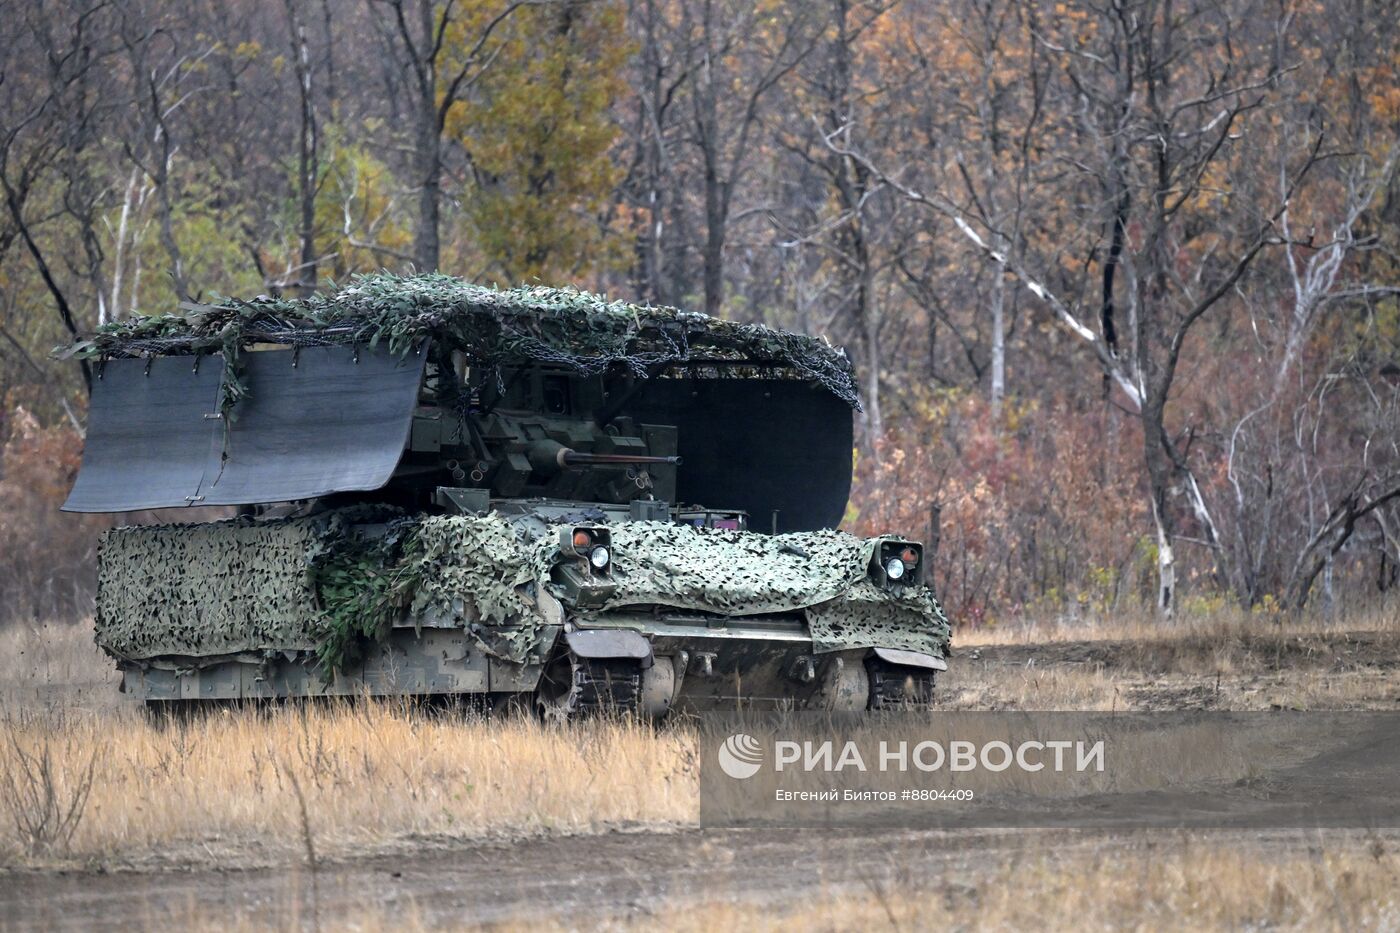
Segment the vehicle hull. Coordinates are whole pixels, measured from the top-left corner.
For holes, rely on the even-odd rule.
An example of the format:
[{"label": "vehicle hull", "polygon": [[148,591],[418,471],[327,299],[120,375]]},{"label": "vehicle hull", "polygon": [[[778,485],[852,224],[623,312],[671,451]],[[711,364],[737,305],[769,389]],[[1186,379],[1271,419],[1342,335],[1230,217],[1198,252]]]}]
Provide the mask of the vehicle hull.
[{"label": "vehicle hull", "polygon": [[[639,712],[655,718],[677,711],[800,709],[851,711],[868,708],[870,697],[869,665],[875,658],[874,648],[816,654],[800,616],[708,619],[682,615],[642,619],[635,614],[617,614],[566,623],[570,632],[633,632],[646,641],[647,653],[637,666],[640,692]],[[464,632],[452,629],[397,627],[361,661],[323,678],[311,651],[264,658],[240,657],[121,662],[123,692],[154,707],[195,702],[246,701],[335,697],[482,697],[496,700],[533,693],[540,684],[545,663],[509,663],[478,649]],[[568,651],[562,625],[553,631],[554,653]],[[942,659],[925,658],[926,663],[942,668]]]}]

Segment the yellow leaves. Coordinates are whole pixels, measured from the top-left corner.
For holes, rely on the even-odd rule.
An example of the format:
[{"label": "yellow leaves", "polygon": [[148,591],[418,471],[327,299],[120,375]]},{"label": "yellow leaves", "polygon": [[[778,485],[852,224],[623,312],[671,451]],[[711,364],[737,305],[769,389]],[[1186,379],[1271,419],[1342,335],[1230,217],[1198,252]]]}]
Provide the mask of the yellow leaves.
[{"label": "yellow leaves", "polygon": [[[351,273],[370,271],[383,267],[394,255],[408,252],[412,236],[395,211],[394,193],[399,185],[390,170],[365,147],[350,142],[340,126],[323,126],[323,180],[317,192],[315,210],[318,252],[334,255],[331,269],[325,270],[338,280]],[[365,126],[364,138],[373,138],[375,126]]]},{"label": "yellow leaves", "polygon": [[620,2],[525,8],[504,25],[496,57],[470,98],[450,110],[445,131],[467,149],[478,185],[465,196],[462,207],[469,222],[472,247],[507,281],[575,277],[584,269],[607,265],[620,256],[620,241],[598,219],[622,172],[611,157],[619,132],[610,115],[611,103],[627,90],[621,74],[632,49],[626,35]]},{"label": "yellow leaves", "polygon": [[1368,98],[1368,103],[1379,118],[1392,122],[1400,119],[1400,86],[1392,85],[1373,94]]},{"label": "yellow leaves", "polygon": [[[1230,150],[1222,152],[1222,157],[1210,163],[1206,168],[1190,201],[1191,210],[1205,214],[1221,212],[1226,208],[1230,192],[1234,187],[1229,176],[1232,168],[1229,160]],[[1168,196],[1174,201],[1177,196],[1177,192],[1173,191]]]},{"label": "yellow leaves", "polygon": [[1356,76],[1366,102],[1376,117],[1381,121],[1394,124],[1400,121],[1400,53],[1396,53],[1391,61],[1380,63],[1370,68],[1359,69]]},{"label": "yellow leaves", "polygon": [[1003,399],[1002,414],[1002,426],[1009,433],[1017,432],[1030,423],[1041,407],[1038,400],[1031,398],[1018,399],[1017,398]]}]

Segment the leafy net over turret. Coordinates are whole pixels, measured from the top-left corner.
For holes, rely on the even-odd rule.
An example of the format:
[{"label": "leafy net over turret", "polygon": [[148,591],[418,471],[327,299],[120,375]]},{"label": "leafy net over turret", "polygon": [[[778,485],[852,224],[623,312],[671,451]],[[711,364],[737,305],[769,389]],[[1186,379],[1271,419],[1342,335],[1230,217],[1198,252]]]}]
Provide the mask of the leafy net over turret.
[{"label": "leafy net over turret", "polygon": [[671,308],[636,305],[577,290],[530,286],[499,290],[441,274],[402,276],[385,273],[355,277],[338,292],[301,299],[221,299],[205,304],[183,306],[183,313],[142,316],[111,323],[60,351],[60,355],[93,359],[221,353],[233,363],[242,348],[259,343],[291,346],[386,345],[402,354],[428,337],[444,349],[463,352],[475,366],[558,364],[588,375],[620,368],[641,378],[670,366],[729,367],[751,365],[773,373],[816,381],[855,408],[859,403],[851,366],[844,352],[819,339]]}]

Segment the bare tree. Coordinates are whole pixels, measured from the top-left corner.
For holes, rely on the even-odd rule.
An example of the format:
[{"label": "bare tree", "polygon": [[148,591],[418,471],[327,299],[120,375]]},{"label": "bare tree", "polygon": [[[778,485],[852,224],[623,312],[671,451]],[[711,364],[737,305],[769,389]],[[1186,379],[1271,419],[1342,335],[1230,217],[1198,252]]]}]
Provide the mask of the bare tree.
[{"label": "bare tree", "polygon": [[283,0],[291,40],[293,69],[296,81],[299,118],[298,134],[297,193],[299,229],[299,264],[295,271],[299,294],[306,296],[317,288],[316,199],[320,184],[320,135],[313,86],[313,68],[305,24],[297,0]]},{"label": "bare tree", "polygon": [[[1347,94],[1321,108],[1311,105],[1278,120],[1278,133],[1285,138],[1316,132],[1312,124],[1322,118],[1348,150],[1318,168],[1329,198],[1303,207],[1289,204],[1278,219],[1285,245],[1276,252],[1271,274],[1248,290],[1249,327],[1266,363],[1255,392],[1242,407],[1229,434],[1227,473],[1234,506],[1229,537],[1238,596],[1248,606],[1277,591],[1289,606],[1302,608],[1320,577],[1325,606],[1333,602],[1333,566],[1338,553],[1354,544],[1368,521],[1375,524],[1382,579],[1398,550],[1390,530],[1396,480],[1400,475],[1400,431],[1395,428],[1400,401],[1388,361],[1373,358],[1365,343],[1315,339],[1324,324],[1359,320],[1374,329],[1377,308],[1400,291],[1370,259],[1387,251],[1376,228],[1400,166],[1400,140],[1394,127],[1373,119],[1356,82],[1348,82]],[[1348,57],[1374,39],[1372,29],[1362,16],[1294,41],[1325,49],[1326,73],[1346,73]],[[1281,160],[1271,178],[1263,174],[1259,187],[1283,194],[1289,185],[1288,164]]]},{"label": "bare tree", "polygon": [[175,231],[175,205],[180,197],[177,178],[172,172],[179,145],[174,133],[175,117],[193,96],[208,89],[198,78],[196,66],[214,53],[217,44],[212,38],[191,36],[136,0],[122,5],[119,34],[134,84],[137,135],[126,142],[127,155],[150,180],[156,196],[159,237],[169,259],[169,273],[177,297],[191,298],[182,249]]},{"label": "bare tree", "polygon": [[[1158,0],[1136,0],[1098,11],[1093,43],[1038,39],[1060,62],[1059,93],[1071,95],[1076,122],[1075,150],[1060,157],[1077,171],[1065,176],[1062,189],[1043,184],[1041,208],[1063,218],[1062,203],[1084,203],[1080,189],[1086,181],[1109,196],[1075,212],[1073,237],[1094,245],[1081,270],[1096,264],[1105,270],[1098,304],[1099,332],[1084,322],[1083,299],[1062,297],[1056,283],[1066,284],[1061,250],[1070,237],[1049,243],[1032,261],[997,248],[995,240],[1010,241],[1009,231],[996,227],[993,218],[941,191],[930,194],[899,184],[906,196],[948,215],[970,243],[1044,302],[1057,321],[1093,350],[1098,364],[1142,423],[1144,471],[1156,534],[1159,608],[1168,615],[1175,607],[1178,522],[1171,499],[1183,496],[1215,561],[1220,579],[1227,579],[1218,528],[1189,458],[1194,431],[1171,432],[1166,413],[1184,351],[1195,329],[1232,294],[1262,250],[1284,242],[1279,222],[1290,200],[1322,153],[1318,136],[1287,154],[1287,181],[1279,199],[1267,204],[1232,203],[1233,213],[1203,225],[1192,210],[1208,192],[1210,175],[1244,171],[1240,127],[1244,116],[1278,101],[1279,82],[1288,67],[1264,49],[1228,41],[1251,9],[1220,10],[1212,5],[1170,8]],[[1199,41],[1205,31],[1227,36],[1224,44]],[[1141,231],[1138,241],[1129,245],[1122,233],[1130,225]],[[1120,288],[1111,272],[1121,265],[1128,272]],[[1127,321],[1119,324],[1118,299],[1127,301]],[[1256,146],[1277,144],[1260,133],[1249,140]],[[1111,244],[1104,255],[1099,248],[1101,230]],[[1033,274],[1032,262],[1046,271]]]},{"label": "bare tree", "polygon": [[[8,64],[21,66],[0,73],[0,87],[7,87],[8,110],[0,139],[0,180],[9,222],[0,238],[0,256],[16,238],[22,243],[55,307],[64,331],[75,338],[80,332],[80,314],[43,244],[29,202],[45,183],[56,183],[64,213],[77,220],[85,259],[85,277],[96,287],[96,300],[101,300],[101,248],[95,231],[103,190],[88,170],[89,150],[95,146],[100,115],[115,102],[102,88],[101,68],[112,53],[107,3],[81,2],[28,9],[10,23]],[[81,370],[85,384],[91,389],[91,370],[84,361]]]},{"label": "bare tree", "polygon": [[[1045,148],[1048,135],[1042,126],[1049,61],[1035,38],[1038,16],[1034,6],[1014,0],[973,0],[944,10],[935,19],[942,42],[934,45],[922,30],[912,29],[908,40],[917,64],[909,92],[919,95],[922,112],[939,115],[929,122],[925,144],[941,178],[939,187],[959,198],[968,212],[981,220],[991,251],[1018,258],[1025,247],[1024,212],[1030,196],[1031,172]],[[1016,299],[1000,269],[994,269],[980,303],[988,309],[990,332],[987,355],[988,397],[997,416],[1006,393],[1006,348],[1011,303]],[[951,56],[967,65],[950,73],[945,64]]]},{"label": "bare tree", "polygon": [[449,31],[459,14],[455,0],[437,4],[432,0],[368,0],[375,7],[382,7],[384,15],[375,18],[385,47],[395,56],[407,77],[408,116],[411,122],[411,155],[417,199],[413,253],[417,267],[424,272],[438,269],[440,254],[440,221],[444,159],[444,133],[449,112],[471,89],[498,55],[502,46],[491,43],[498,30],[514,12],[526,3],[514,0],[489,17],[461,49],[450,42]]},{"label": "bare tree", "polygon": [[882,340],[885,322],[880,294],[881,271],[896,261],[900,251],[887,249],[887,241],[897,236],[891,214],[894,207],[886,186],[865,161],[848,153],[868,150],[892,98],[891,78],[861,55],[861,39],[888,11],[887,5],[855,5],[845,0],[832,0],[825,8],[821,39],[798,68],[802,88],[788,97],[795,109],[786,134],[778,139],[821,187],[805,186],[812,196],[799,198],[795,218],[785,218],[779,210],[769,212],[784,237],[778,246],[788,251],[810,246],[833,262],[826,294],[834,303],[829,319],[839,328],[844,323],[860,347],[865,417],[865,449],[878,457],[878,443],[884,435],[881,380],[887,358]]},{"label": "bare tree", "polygon": [[[0,396],[49,422],[82,420],[70,402],[80,373],[45,358],[52,345],[139,308],[158,313],[189,292],[310,292],[320,280],[393,265],[431,270],[449,255],[472,271],[548,267],[589,286],[813,332],[850,347],[867,407],[852,519],[859,532],[923,525],[938,502],[955,600],[997,612],[1089,591],[1174,608],[1187,584],[1255,606],[1320,604],[1400,583],[1400,285],[1400,161],[1393,73],[1400,23],[1393,0],[1334,0],[1301,6],[1276,0],[948,0],[940,4],[837,0],[791,5],[715,0],[379,0],[344,5],[325,0],[30,0],[0,20]],[[635,237],[631,263],[616,263],[613,234],[625,224]]]},{"label": "bare tree", "polygon": [[678,303],[683,292],[684,270],[675,241],[684,238],[675,231],[684,231],[683,166],[677,165],[678,138],[684,126],[684,92],[692,77],[689,55],[669,4],[651,0],[639,0],[630,19],[638,52],[633,63],[635,103],[627,121],[632,152],[622,192],[646,219],[638,233],[633,289],[639,299],[668,304]]},{"label": "bare tree", "polygon": [[810,54],[819,33],[810,21],[815,6],[804,5],[782,20],[761,18],[752,4],[727,0],[682,0],[682,29],[688,58],[683,70],[693,73],[690,90],[692,140],[701,165],[705,235],[701,246],[705,312],[717,316],[721,311],[724,295],[725,250],[733,217],[734,196],[748,169],[766,97]]}]

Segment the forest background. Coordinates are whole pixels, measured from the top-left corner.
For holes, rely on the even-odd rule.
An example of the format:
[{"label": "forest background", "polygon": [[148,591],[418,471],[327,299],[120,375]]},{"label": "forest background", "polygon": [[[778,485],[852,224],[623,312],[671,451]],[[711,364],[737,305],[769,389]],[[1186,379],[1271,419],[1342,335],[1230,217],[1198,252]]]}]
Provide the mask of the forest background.
[{"label": "forest background", "polygon": [[1395,0],[907,0],[897,3],[701,0],[3,0],[0,34],[0,620],[72,619],[90,612],[96,532],[110,520],[57,513],[80,459],[88,372],[48,356],[53,347],[98,324],[215,295],[305,294],[362,271],[439,269],[480,282],[563,284],[821,335],[849,349],[863,389],[855,488],[845,527],[864,533],[895,530],[931,540],[939,591],[960,625],[1113,614],[1149,608],[1162,617],[1234,605],[1265,620],[1380,600],[1400,581],[1400,13]]}]

